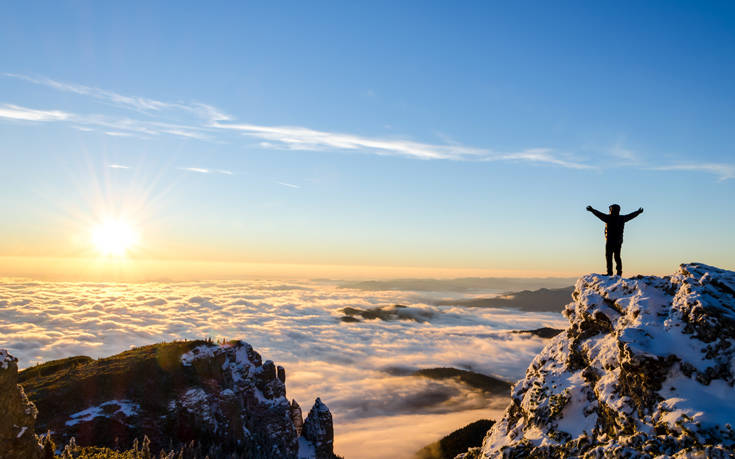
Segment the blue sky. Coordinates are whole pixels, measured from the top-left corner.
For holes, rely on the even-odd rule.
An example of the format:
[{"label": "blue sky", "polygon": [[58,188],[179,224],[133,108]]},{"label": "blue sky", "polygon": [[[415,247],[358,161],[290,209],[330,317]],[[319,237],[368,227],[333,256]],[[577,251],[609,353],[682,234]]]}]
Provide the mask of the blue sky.
[{"label": "blue sky", "polygon": [[86,228],[107,214],[122,214],[142,229],[142,244],[135,257],[148,259],[450,268],[567,275],[602,269],[602,224],[583,210],[588,203],[602,210],[619,201],[625,213],[644,206],[646,213],[628,225],[623,253],[627,272],[670,272],[681,262],[696,260],[733,268],[735,249],[731,236],[734,221],[735,5],[727,2],[533,2],[512,4],[407,2],[238,4],[63,2],[0,5],[0,144],[2,192],[0,198],[1,256],[83,257]]}]

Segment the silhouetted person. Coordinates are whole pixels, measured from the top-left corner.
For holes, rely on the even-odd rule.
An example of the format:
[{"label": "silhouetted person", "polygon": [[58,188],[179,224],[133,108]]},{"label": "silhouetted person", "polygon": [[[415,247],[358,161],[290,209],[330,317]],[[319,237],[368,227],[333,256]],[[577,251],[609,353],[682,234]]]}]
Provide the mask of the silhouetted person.
[{"label": "silhouetted person", "polygon": [[609,205],[610,214],[605,214],[589,206],[585,209],[591,212],[601,220],[606,223],[605,230],[606,243],[605,250],[607,273],[608,277],[612,275],[612,259],[615,258],[617,275],[622,277],[622,263],[620,254],[623,240],[624,223],[634,218],[643,212],[643,208],[640,208],[636,211],[626,215],[620,215],[620,206],[616,204]]}]

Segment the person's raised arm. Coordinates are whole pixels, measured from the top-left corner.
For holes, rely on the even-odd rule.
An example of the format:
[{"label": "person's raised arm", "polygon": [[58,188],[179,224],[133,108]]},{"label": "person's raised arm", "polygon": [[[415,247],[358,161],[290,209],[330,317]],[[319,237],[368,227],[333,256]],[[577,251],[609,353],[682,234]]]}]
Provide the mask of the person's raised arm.
[{"label": "person's raised arm", "polygon": [[604,222],[607,222],[607,215],[593,208],[592,206],[588,205],[586,208],[586,210],[591,212],[601,220]]},{"label": "person's raised arm", "polygon": [[627,221],[631,220],[639,215],[643,212],[643,208],[639,208],[639,209],[631,213],[624,216],[624,221],[628,222]]}]

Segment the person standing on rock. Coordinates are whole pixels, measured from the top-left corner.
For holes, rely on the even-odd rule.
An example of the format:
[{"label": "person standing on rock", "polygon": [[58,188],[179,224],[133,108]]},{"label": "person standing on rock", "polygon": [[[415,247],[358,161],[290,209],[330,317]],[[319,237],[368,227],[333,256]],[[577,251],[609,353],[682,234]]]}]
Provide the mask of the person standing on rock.
[{"label": "person standing on rock", "polygon": [[620,215],[620,207],[617,203],[609,206],[610,214],[605,214],[588,205],[586,210],[591,212],[601,220],[606,223],[605,230],[606,243],[605,250],[607,273],[608,276],[612,276],[612,259],[615,258],[617,275],[622,276],[621,248],[623,240],[624,225],[627,221],[631,220],[639,215],[643,212],[643,208],[639,208],[638,210],[626,215]]}]

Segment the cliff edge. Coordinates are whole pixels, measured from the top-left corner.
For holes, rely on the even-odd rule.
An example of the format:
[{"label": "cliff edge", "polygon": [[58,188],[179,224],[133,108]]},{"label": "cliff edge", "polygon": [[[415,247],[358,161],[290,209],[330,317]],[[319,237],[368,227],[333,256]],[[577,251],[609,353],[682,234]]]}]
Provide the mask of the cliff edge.
[{"label": "cliff edge", "polygon": [[570,322],[567,330],[552,339],[530,365],[524,378],[516,383],[511,392],[512,399],[503,416],[488,432],[481,447],[472,449],[457,458],[536,457],[582,457],[586,458],[675,456],[730,457],[735,446],[735,331],[735,272],[697,263],[683,264],[676,274],[664,277],[644,276],[624,278],[592,274],[581,277],[576,284],[572,299],[563,312]]}]

